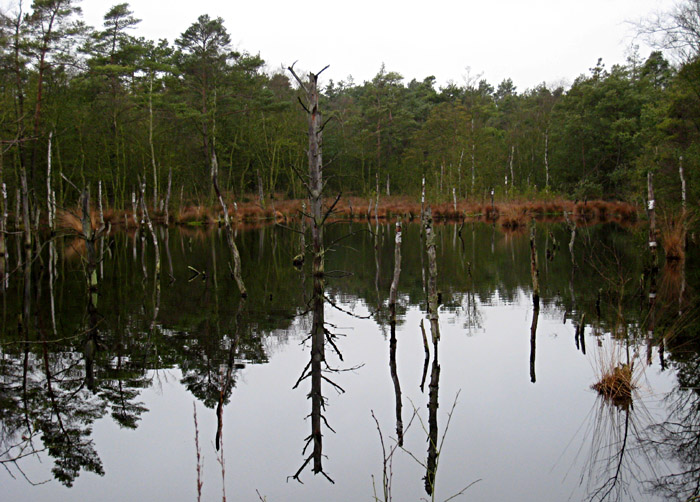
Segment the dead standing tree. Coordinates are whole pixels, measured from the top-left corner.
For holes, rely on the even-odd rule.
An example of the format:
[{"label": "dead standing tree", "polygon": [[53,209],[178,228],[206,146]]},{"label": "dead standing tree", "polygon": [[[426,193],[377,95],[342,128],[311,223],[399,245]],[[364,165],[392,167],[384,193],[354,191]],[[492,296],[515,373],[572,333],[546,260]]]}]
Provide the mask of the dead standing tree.
[{"label": "dead standing tree", "polygon": [[322,420],[330,430],[322,412],[325,407],[325,400],[322,394],[322,381],[325,380],[339,390],[343,390],[322,374],[322,366],[325,361],[325,344],[327,339],[332,345],[329,334],[325,327],[324,311],[325,293],[324,250],[323,230],[326,219],[332,211],[340,197],[325,211],[323,207],[323,186],[322,133],[324,125],[319,107],[318,77],[328,66],[317,73],[309,73],[308,81],[304,83],[291,66],[287,68],[294,77],[305,94],[305,103],[299,98],[300,103],[308,115],[308,132],[309,142],[308,153],[309,167],[308,180],[305,184],[309,195],[310,213],[304,216],[309,218],[311,224],[313,293],[311,310],[313,314],[312,328],[310,336],[311,342],[311,359],[295,385],[295,389],[305,378],[311,377],[311,390],[308,396],[312,400],[311,425],[311,433],[307,438],[304,451],[313,444],[313,450],[292,478],[300,481],[299,476],[309,462],[313,459],[313,472],[323,474],[329,481],[334,482],[323,470],[322,459]]},{"label": "dead standing tree", "polygon": [[241,269],[241,263],[239,251],[235,243],[234,237],[227,206],[218,184],[218,163],[215,151],[212,151],[211,160],[211,172],[212,184],[222,208],[224,221],[225,230],[227,241],[232,253],[234,262],[233,271],[233,276],[237,283],[240,293],[243,298],[247,298],[247,291],[242,278]]},{"label": "dead standing tree", "polygon": [[404,432],[402,416],[402,397],[400,384],[398,376],[396,358],[397,345],[396,332],[396,308],[398,285],[400,277],[401,267],[401,255],[402,229],[400,217],[396,224],[394,269],[393,278],[390,289],[389,301],[390,317],[390,371],[394,385],[395,395],[396,427],[397,441],[399,447],[403,447],[403,438]]},{"label": "dead standing tree", "polygon": [[428,423],[428,456],[426,464],[425,487],[426,493],[434,497],[435,480],[439,458],[437,411],[438,410],[439,380],[440,369],[438,355],[438,349],[440,337],[438,311],[440,301],[437,286],[437,267],[435,234],[431,209],[428,205],[423,218],[423,223],[426,240],[426,247],[429,265],[428,295],[428,312],[431,329],[433,345],[433,359],[429,389],[429,399],[428,408],[429,412]]}]

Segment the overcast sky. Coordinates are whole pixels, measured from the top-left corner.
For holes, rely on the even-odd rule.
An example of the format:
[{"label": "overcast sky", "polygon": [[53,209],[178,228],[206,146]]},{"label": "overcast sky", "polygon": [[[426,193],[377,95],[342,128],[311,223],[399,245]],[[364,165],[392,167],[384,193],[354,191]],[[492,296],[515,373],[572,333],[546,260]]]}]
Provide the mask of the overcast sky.
[{"label": "overcast sky", "polygon": [[[437,0],[414,2],[389,0],[315,1],[267,0],[238,2],[222,0],[134,0],[129,3],[135,15],[143,21],[133,33],[152,39],[166,38],[171,42],[202,14],[223,18],[236,50],[260,54],[271,71],[298,60],[297,69],[317,71],[330,63],[324,79],[343,80],[352,75],[356,84],[371,79],[385,62],[387,70],[398,72],[408,81],[434,75],[439,86],[451,81],[463,85],[468,74],[482,76],[495,86],[505,78],[511,77],[520,92],[541,83],[572,82],[579,74],[587,72],[601,57],[608,68],[616,63],[624,63],[632,44],[638,43],[641,57],[648,56],[649,48],[634,39],[634,29],[628,24],[657,11],[667,11],[675,2],[670,0]],[[120,0],[84,0],[80,3],[86,24],[101,28],[104,13]],[[5,8],[18,0],[0,0]]]}]

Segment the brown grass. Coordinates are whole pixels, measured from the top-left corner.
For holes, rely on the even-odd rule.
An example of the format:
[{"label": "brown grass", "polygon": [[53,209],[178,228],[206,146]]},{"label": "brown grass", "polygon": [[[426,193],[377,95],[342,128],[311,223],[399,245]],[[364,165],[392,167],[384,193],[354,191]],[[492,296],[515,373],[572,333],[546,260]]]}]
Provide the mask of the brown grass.
[{"label": "brown grass", "polygon": [[[497,201],[492,208],[489,201],[481,202],[462,199],[457,201],[456,209],[453,202],[431,203],[434,221],[480,221],[499,222],[503,231],[513,231],[523,228],[532,217],[542,221],[556,222],[561,220],[565,211],[571,214],[580,226],[609,221],[615,221],[622,224],[634,222],[637,218],[637,207],[623,202],[589,201],[585,203],[576,203],[563,199],[554,199],[538,201],[524,200]],[[400,217],[409,222],[420,218],[421,206],[420,201],[408,196],[380,196],[379,209],[374,206],[376,199],[372,199],[371,210],[368,215],[369,197],[343,196],[335,207],[331,219],[373,219],[390,220]],[[234,224],[241,226],[257,226],[273,222],[287,223],[301,216],[302,200],[270,199],[264,209],[259,204],[256,197],[235,197],[226,194],[229,214]],[[219,223],[224,220],[221,208],[218,204],[209,207],[199,204],[188,204],[177,210],[171,212],[171,222],[180,225],[210,225]],[[105,223],[115,226],[135,227],[132,211],[128,210],[105,209],[104,214]],[[58,212],[58,226],[79,232],[81,228],[78,210]],[[149,209],[151,219],[156,223],[164,223],[164,213]],[[95,229],[97,213],[93,209],[91,217]],[[327,207],[334,202],[334,198],[327,197],[325,203]],[[235,206],[233,200],[245,200]]]},{"label": "brown grass", "polygon": [[[73,211],[58,210],[56,218],[56,228],[74,231],[75,233],[82,234],[82,222],[80,216],[77,215],[81,214],[77,209]],[[91,213],[91,225],[93,229],[97,229],[97,215],[93,210]]]},{"label": "brown grass", "polygon": [[685,252],[686,230],[688,226],[690,218],[685,215],[676,216],[672,214],[670,215],[663,215],[660,222],[661,232],[661,237],[662,245],[664,249],[667,263],[672,264],[682,263],[685,259]]},{"label": "brown grass", "polygon": [[636,387],[633,377],[633,364],[620,364],[604,371],[599,381],[592,386],[604,399],[608,400],[617,406],[625,408],[632,402],[632,393]]},{"label": "brown grass", "polygon": [[200,223],[212,223],[216,221],[209,209],[200,205],[195,206],[188,206],[180,209],[175,217],[175,222],[179,224],[185,224],[197,222]]},{"label": "brown grass", "polygon": [[509,207],[504,209],[500,215],[499,221],[502,228],[507,231],[515,232],[523,230],[526,228],[528,220],[527,216],[528,212],[525,207],[517,208],[519,207]]}]

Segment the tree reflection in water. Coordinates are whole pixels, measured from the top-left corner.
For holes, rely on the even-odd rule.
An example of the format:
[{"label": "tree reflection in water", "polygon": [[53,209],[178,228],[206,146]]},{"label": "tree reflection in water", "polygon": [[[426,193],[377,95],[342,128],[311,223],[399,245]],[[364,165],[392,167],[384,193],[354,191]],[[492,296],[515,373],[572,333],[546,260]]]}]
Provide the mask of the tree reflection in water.
[{"label": "tree reflection in water", "polygon": [[[67,258],[68,244],[57,238],[59,280],[49,278],[50,245],[33,265],[13,272],[3,305],[0,369],[1,462],[19,479],[25,470],[33,483],[43,481],[29,455],[42,460],[64,484],[72,484],[83,471],[104,471],[90,429],[100,416],[121,428],[136,428],[147,411],[140,394],[153,383],[152,372],[173,367],[182,372],[181,384],[210,408],[209,421],[216,420],[218,437],[226,439],[225,422],[242,363],[267,362],[269,348],[286,345],[291,320],[308,306],[310,322],[317,304],[304,302],[298,272],[289,265],[290,238],[281,231],[276,249],[271,235],[280,229],[267,228],[262,256],[258,232],[243,232],[239,235],[248,278],[263,264],[265,274],[244,305],[227,300],[238,296],[221,257],[226,249],[222,234],[193,229],[174,230],[172,256],[179,288],[164,287],[158,300],[150,238],[146,256],[131,260],[131,237],[125,233],[104,236],[104,280],[100,280],[99,304],[92,310],[85,306],[86,288],[79,255]],[[653,366],[663,347],[666,372],[649,376],[654,385],[675,379],[679,382],[664,403],[664,415],[649,417],[643,405],[650,400],[644,384],[629,406],[617,406],[600,398],[590,416],[579,458],[587,463],[573,473],[589,498],[611,500],[649,497],[638,494],[642,481],[661,497],[685,500],[697,496],[700,435],[698,386],[697,307],[691,300],[698,280],[693,267],[688,268],[687,286],[681,269],[660,272],[654,317],[649,317],[647,291],[638,288],[642,267],[636,267],[633,236],[582,229],[577,243],[578,271],[573,275],[569,255],[561,253],[543,271],[541,313],[515,323],[522,344],[513,378],[535,391],[546,389],[552,346],[559,334],[576,358],[592,359],[598,341],[624,343],[628,334],[631,357],[639,352],[645,365],[649,339],[645,319],[654,319]],[[465,330],[450,308],[472,317],[481,304],[484,326],[492,329],[490,297],[495,293],[514,305],[529,286],[525,241],[497,241],[495,257],[489,251],[490,228],[477,226],[471,237],[485,244],[475,251],[465,233],[466,246],[457,250],[439,247],[439,271],[450,270],[438,283],[445,297],[439,313],[444,340],[436,346],[430,331],[425,338],[434,355],[426,365],[424,405],[425,435],[408,431],[409,417],[401,402],[417,390],[423,356],[409,353],[410,340],[401,324],[425,299],[418,254],[419,233],[416,224],[404,226],[404,266],[398,304],[399,318],[381,345],[380,361],[387,393],[383,397],[398,441],[402,428],[405,443],[415,450],[420,464],[412,474],[413,488],[423,491],[426,484],[435,492],[450,485],[447,455],[440,457],[440,445],[446,432],[445,391],[454,385],[451,349]],[[323,457],[324,414],[329,390],[327,357],[333,358],[327,312],[317,312],[315,325],[303,331],[323,335],[324,348],[305,354],[295,371],[309,363],[302,375],[308,378],[312,428],[305,456],[286,459],[278,477],[282,480],[304,460],[307,470],[330,467]],[[381,254],[380,286],[386,287],[391,250],[389,238],[373,253],[371,235],[364,234],[345,249],[334,251],[331,259],[353,272],[323,303],[348,296],[359,307],[375,304],[375,253]],[[537,331],[537,385],[525,383],[526,361],[535,323]],[[601,253],[592,266],[584,245],[601,241],[600,250],[617,247],[627,252],[618,256]],[[493,335],[491,331],[463,337],[472,347]],[[328,241],[345,235],[347,227],[329,226]],[[551,327],[566,310],[570,330]],[[204,273],[188,284],[189,266]],[[463,259],[464,249],[472,249],[473,268]],[[592,379],[586,376],[578,383],[583,395]],[[374,318],[388,328],[386,310]],[[54,294],[56,312],[55,333],[50,308]],[[344,471],[332,476],[339,485],[346,481]],[[414,349],[421,351],[417,325]],[[95,341],[93,353],[86,350],[86,341]],[[611,280],[598,281],[597,269]],[[651,458],[657,472],[653,473],[645,458]],[[359,248],[367,261],[355,259]],[[142,270],[142,262],[148,265],[146,282]],[[469,463],[469,449],[459,453]],[[514,249],[517,267],[510,266]],[[644,369],[637,357],[634,368]],[[453,427],[466,427],[461,419]],[[450,237],[454,228],[443,230]]]}]

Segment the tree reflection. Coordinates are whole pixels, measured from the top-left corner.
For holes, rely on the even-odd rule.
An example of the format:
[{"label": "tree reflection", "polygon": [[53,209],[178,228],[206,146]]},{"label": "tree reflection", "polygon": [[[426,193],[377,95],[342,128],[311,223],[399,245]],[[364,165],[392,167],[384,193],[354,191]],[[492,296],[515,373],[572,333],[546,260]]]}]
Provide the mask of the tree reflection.
[{"label": "tree reflection", "polygon": [[678,384],[666,397],[666,404],[669,410],[669,416],[662,422],[652,428],[653,437],[650,444],[659,459],[669,462],[677,468],[671,473],[655,480],[652,484],[654,490],[669,500],[688,501],[697,500],[700,494],[700,357],[696,351],[687,354],[683,361],[676,363],[678,368]]}]

